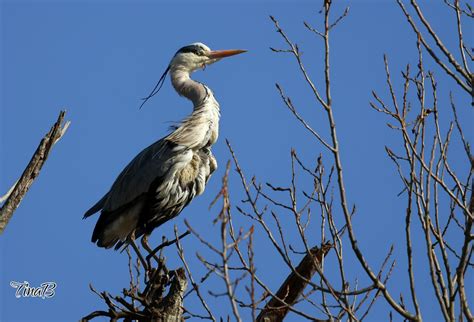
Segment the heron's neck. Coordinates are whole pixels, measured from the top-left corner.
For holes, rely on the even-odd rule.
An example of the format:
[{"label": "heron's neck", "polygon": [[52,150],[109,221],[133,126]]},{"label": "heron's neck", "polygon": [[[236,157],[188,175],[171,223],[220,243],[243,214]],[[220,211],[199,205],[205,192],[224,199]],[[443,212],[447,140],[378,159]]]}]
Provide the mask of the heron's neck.
[{"label": "heron's neck", "polygon": [[198,82],[191,79],[188,71],[182,69],[176,68],[172,68],[170,73],[172,84],[176,91],[182,96],[186,97],[193,102],[195,108],[199,106],[204,102],[208,95],[208,92],[204,85]]},{"label": "heron's neck", "polygon": [[218,136],[220,112],[219,111],[219,105],[213,95],[211,90],[204,85],[191,79],[188,71],[182,70],[178,68],[172,69],[170,74],[173,86],[179,94],[191,100],[194,105],[194,109],[192,113],[182,121],[180,125],[176,128],[174,132],[169,135],[167,139],[177,144],[189,147],[193,149],[198,148],[208,147],[216,142]]}]

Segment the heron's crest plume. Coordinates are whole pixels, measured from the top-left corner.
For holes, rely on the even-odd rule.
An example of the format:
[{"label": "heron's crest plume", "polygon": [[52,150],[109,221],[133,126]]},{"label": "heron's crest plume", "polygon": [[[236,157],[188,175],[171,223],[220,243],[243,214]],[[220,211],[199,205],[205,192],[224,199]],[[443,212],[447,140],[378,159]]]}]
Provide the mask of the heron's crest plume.
[{"label": "heron's crest plume", "polygon": [[139,108],[140,110],[142,107],[148,100],[159,92],[163,85],[167,75],[170,69],[171,65],[170,64],[162,75],[157,83],[151,92],[147,97],[142,98],[143,101]]}]

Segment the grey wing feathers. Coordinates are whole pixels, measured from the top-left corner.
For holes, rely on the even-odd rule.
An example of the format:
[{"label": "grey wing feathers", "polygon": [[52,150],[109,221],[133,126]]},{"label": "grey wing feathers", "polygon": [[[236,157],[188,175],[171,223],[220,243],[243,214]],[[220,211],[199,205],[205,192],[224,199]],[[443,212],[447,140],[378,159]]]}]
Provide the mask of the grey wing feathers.
[{"label": "grey wing feathers", "polygon": [[[171,193],[179,182],[179,173],[191,163],[194,155],[193,151],[184,146],[162,139],[145,149],[132,160],[119,175],[109,191],[99,202],[86,212],[85,218],[102,209],[102,211],[93,233],[92,240],[102,247],[111,247],[120,241],[124,241],[136,229],[137,237],[146,231],[151,231],[158,222],[163,222],[178,214],[184,206],[175,205]],[[187,188],[182,199],[188,201],[189,197],[193,197],[194,193]],[[159,203],[155,198],[161,199]]]},{"label": "grey wing feathers", "polygon": [[83,219],[84,219],[96,213],[102,209],[108,197],[108,193],[107,193],[93,206],[84,214]]},{"label": "grey wing feathers", "polygon": [[169,171],[171,160],[176,153],[179,147],[166,140],[163,139],[156,142],[137,155],[125,168],[119,175],[110,189],[108,197],[104,204],[103,210],[111,212],[132,201],[142,194],[147,193],[152,183],[156,178],[164,176],[165,173]]},{"label": "grey wing feathers", "polygon": [[[153,158],[163,159],[163,155],[160,155],[160,151],[165,143],[163,139],[158,141],[146,148],[133,159],[122,171],[116,179],[109,192],[84,214],[84,219],[101,210],[112,211],[125,205],[141,194],[146,192],[151,183],[160,172],[159,165],[152,166],[160,161]],[[151,172],[153,176],[143,176],[143,174],[147,174]]]}]

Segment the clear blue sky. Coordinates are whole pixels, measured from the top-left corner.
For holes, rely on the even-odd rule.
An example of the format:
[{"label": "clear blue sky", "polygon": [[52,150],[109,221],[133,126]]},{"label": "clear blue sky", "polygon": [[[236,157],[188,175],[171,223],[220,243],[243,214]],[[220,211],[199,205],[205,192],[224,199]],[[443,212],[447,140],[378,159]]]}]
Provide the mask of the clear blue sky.
[{"label": "clear blue sky", "polygon": [[[249,50],[247,54],[227,59],[195,74],[195,78],[209,85],[220,102],[222,115],[220,138],[213,150],[220,167],[211,180],[204,195],[194,200],[174,222],[155,230],[153,240],[156,244],[163,235],[172,236],[174,223],[182,230],[184,217],[199,231],[214,240],[219,229],[211,224],[218,210],[208,210],[208,205],[219,190],[226,162],[230,157],[223,138],[232,142],[242,165],[249,176],[256,174],[259,180],[285,186],[289,178],[289,151],[293,146],[308,163],[324,150],[307,135],[283,106],[273,83],[280,82],[302,112],[317,129],[324,121],[290,56],[273,54],[268,47],[281,47],[282,43],[267,15],[274,15],[294,41],[299,43],[309,70],[318,84],[322,84],[323,49],[320,40],[303,27],[303,20],[318,26],[322,18],[319,1],[204,1],[198,4],[188,1],[1,1],[0,157],[0,194],[5,193],[22,172],[42,136],[47,132],[60,110],[65,108],[72,123],[66,135],[54,148],[41,173],[0,238],[0,321],[64,321],[75,320],[105,305],[87,288],[90,282],[98,289],[116,293],[128,284],[125,254],[98,248],[89,241],[96,219],[82,220],[83,213],[105,193],[119,172],[136,153],[167,133],[170,122],[179,120],[192,110],[190,103],[177,96],[168,81],[157,96],[139,111],[139,98],[148,94],[177,49],[192,42],[200,41],[215,49],[240,48]],[[372,88],[385,94],[382,54],[387,53],[399,85],[399,70],[407,63],[416,64],[415,39],[395,1],[344,1],[334,6],[334,12],[341,12],[347,3],[352,7],[348,18],[333,31],[331,50],[334,105],[344,162],[349,198],[358,208],[356,227],[361,246],[371,264],[377,267],[391,244],[395,244],[398,264],[390,285],[396,299],[400,290],[407,291],[404,254],[404,204],[396,196],[402,186],[384,151],[384,145],[397,145],[398,139],[385,125],[385,119],[368,107]],[[275,288],[288,272],[264,237],[256,239],[259,268],[269,285]],[[48,280],[58,282],[56,297],[48,300],[15,298],[10,280],[28,281],[34,286]],[[440,1],[424,6],[425,12],[450,48],[458,48]],[[188,259],[199,279],[203,268],[193,257],[201,247],[192,236],[183,242]],[[230,186],[234,204],[238,204],[243,192],[234,174]],[[426,321],[440,319],[440,312],[430,309],[430,302],[421,301]],[[174,248],[170,247],[166,252],[169,268],[177,268],[180,263]],[[386,307],[379,301],[371,321],[388,319]],[[218,316],[231,311],[211,299],[210,304]],[[433,292],[428,283],[419,285],[419,292],[434,300]],[[453,82],[438,72],[439,87],[453,88]],[[426,280],[426,270],[419,265],[416,273],[420,280]],[[461,105],[469,104],[469,97],[456,91]],[[196,311],[201,308],[194,298],[185,304]],[[423,243],[415,236],[416,247],[424,257]],[[210,280],[215,290],[223,289],[219,280]],[[472,30],[465,29],[465,38],[472,40]],[[239,225],[249,228],[249,222],[239,218]],[[472,276],[467,282],[472,297]],[[447,104],[445,91],[440,99]],[[314,242],[320,239],[315,230]],[[472,140],[472,126],[468,133]]]}]

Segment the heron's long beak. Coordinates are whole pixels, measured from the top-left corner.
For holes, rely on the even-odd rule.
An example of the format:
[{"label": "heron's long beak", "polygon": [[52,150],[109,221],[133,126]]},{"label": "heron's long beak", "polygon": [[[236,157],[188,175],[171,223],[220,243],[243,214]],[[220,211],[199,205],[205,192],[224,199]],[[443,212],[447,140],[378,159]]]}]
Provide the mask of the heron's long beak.
[{"label": "heron's long beak", "polygon": [[246,50],[232,49],[234,50],[219,50],[211,51],[207,56],[211,59],[219,59],[239,54],[246,52]]}]

